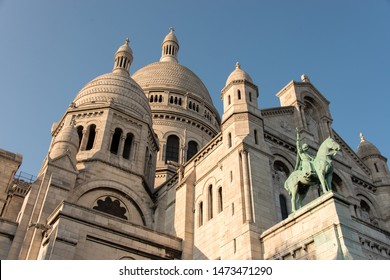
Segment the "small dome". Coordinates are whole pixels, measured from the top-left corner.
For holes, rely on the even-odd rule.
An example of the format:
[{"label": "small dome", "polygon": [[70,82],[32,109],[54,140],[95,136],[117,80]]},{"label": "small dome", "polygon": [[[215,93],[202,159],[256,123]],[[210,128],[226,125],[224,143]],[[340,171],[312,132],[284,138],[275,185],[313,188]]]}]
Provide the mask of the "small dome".
[{"label": "small dome", "polygon": [[359,142],[357,154],[361,159],[367,158],[366,157],[374,155],[381,155],[381,154],[375,145],[374,145],[370,142],[366,140],[362,133],[360,134],[361,140],[360,144]]},{"label": "small dome", "polygon": [[50,152],[50,156],[51,158],[55,158],[62,155],[66,153],[71,153],[74,157],[77,153],[78,146],[79,142],[79,137],[76,129],[71,122],[70,124],[65,124],[60,130],[55,137]]},{"label": "small dome", "polygon": [[235,70],[230,74],[226,82],[225,86],[226,86],[232,82],[236,80],[245,80],[251,82],[249,83],[253,83],[253,81],[249,74],[244,71],[240,68],[240,65],[237,61]]},{"label": "small dome", "polygon": [[121,45],[118,49],[116,53],[122,52],[126,52],[132,54],[133,54],[132,50],[129,46],[129,40],[130,39],[126,38],[125,42],[122,46]]},{"label": "small dome", "polygon": [[174,35],[174,30],[171,26],[170,31],[165,37],[162,44],[166,43],[168,41],[172,41],[176,43],[177,44],[179,44],[178,40],[175,34]]}]

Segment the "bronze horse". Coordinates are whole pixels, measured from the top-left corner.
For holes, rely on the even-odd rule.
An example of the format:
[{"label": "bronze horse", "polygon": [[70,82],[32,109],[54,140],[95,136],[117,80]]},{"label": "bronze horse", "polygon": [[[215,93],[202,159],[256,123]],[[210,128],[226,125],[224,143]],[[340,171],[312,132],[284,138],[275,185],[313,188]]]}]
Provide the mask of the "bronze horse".
[{"label": "bronze horse", "polygon": [[306,195],[310,186],[320,183],[322,190],[324,194],[331,190],[331,184],[333,173],[332,159],[340,149],[339,144],[332,138],[328,137],[321,145],[318,150],[316,156],[312,162],[312,165],[315,172],[309,176],[301,170],[296,170],[291,173],[284,184],[284,188],[288,191],[291,198],[292,212],[293,212],[302,207],[302,202]]}]

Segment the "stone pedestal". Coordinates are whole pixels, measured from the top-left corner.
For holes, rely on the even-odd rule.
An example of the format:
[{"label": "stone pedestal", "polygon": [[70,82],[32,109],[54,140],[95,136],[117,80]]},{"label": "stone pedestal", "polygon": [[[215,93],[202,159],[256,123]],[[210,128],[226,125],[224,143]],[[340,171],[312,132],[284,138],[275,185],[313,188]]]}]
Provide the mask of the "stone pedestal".
[{"label": "stone pedestal", "polygon": [[336,259],[364,259],[365,257],[362,250],[355,224],[351,216],[349,208],[349,202],[341,196],[335,193],[328,193],[311,202],[291,215],[286,219],[264,232],[260,237],[261,246],[263,254],[263,259],[319,259],[323,260]]}]

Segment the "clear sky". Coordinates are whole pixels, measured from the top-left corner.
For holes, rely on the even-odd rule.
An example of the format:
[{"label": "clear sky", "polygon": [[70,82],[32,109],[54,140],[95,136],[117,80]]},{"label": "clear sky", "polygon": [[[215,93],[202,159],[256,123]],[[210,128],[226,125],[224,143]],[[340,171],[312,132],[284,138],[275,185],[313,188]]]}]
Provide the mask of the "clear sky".
[{"label": "clear sky", "polygon": [[0,0],[0,148],[24,155],[21,171],[36,175],[48,150],[51,139],[50,131],[53,123],[59,120],[80,89],[93,78],[112,70],[114,53],[128,36],[134,55],[134,61],[130,69],[132,73],[144,66],[160,59],[162,41],[172,25],[180,43],[179,62],[192,70],[201,78],[208,89],[217,108],[221,112],[220,92],[237,61],[259,87],[259,105],[260,109],[280,106],[275,94],[292,80],[299,81],[302,73],[307,74],[315,87],[331,102],[330,107],[333,119],[333,127],[355,152],[360,141],[359,132],[363,132],[367,140],[375,144],[385,157],[390,157],[390,132],[389,128],[390,112],[390,0],[366,1],[302,1],[254,0],[218,1],[204,0],[190,1],[176,0],[152,1],[148,0],[124,1],[37,0],[33,1]]}]

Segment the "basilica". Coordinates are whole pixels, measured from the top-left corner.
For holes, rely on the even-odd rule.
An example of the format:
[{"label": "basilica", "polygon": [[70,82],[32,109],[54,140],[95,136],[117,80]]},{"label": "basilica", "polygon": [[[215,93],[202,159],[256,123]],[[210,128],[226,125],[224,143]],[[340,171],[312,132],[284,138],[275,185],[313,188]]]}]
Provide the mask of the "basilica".
[{"label": "basilica", "polygon": [[[92,79],[79,91],[61,118],[54,123],[51,129],[52,140],[36,179],[29,181],[14,177],[22,161],[22,155],[0,149],[0,259],[91,260],[171,260],[175,259],[192,260],[353,259],[390,259],[390,174],[386,159],[377,148],[362,135],[358,150],[354,151],[333,128],[329,102],[304,74],[299,81],[291,81],[275,95],[280,99],[280,107],[259,109],[259,88],[240,64],[232,65],[232,72],[221,87],[222,117],[217,111],[206,87],[197,75],[179,62],[179,42],[172,28],[163,40],[161,58],[131,74],[133,54],[127,40],[115,53],[112,71]],[[297,134],[307,153],[314,157],[326,139],[335,140],[338,148],[332,159],[333,172],[329,191],[324,192],[319,183],[310,186],[300,208],[294,211],[290,194],[285,187],[286,180],[297,167]]]}]

